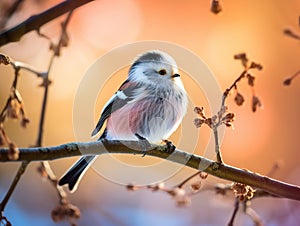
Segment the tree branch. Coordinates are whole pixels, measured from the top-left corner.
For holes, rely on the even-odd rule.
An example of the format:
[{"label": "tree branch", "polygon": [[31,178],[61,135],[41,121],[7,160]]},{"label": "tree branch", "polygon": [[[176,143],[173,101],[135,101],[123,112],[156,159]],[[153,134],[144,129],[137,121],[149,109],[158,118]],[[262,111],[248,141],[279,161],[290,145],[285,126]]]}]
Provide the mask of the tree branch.
[{"label": "tree branch", "polygon": [[[191,154],[180,150],[176,150],[171,154],[167,152],[167,145],[153,145],[153,149],[147,152],[147,155],[164,159],[190,167],[195,169],[200,170],[217,177],[231,181],[242,183],[265,190],[267,192],[277,196],[300,201],[300,187],[295,185],[289,184],[264,176],[255,173],[230,166],[222,163],[217,169],[214,167],[215,162],[200,156]],[[19,148],[20,152],[19,159],[14,161],[38,161],[51,160],[68,157],[91,154],[101,155],[102,154],[143,154],[140,150],[140,143],[135,141],[99,141],[95,142],[77,142],[64,144],[57,146],[49,147]],[[7,156],[8,148],[0,148],[0,162],[6,162],[10,161]],[[205,168],[202,166],[208,166]]]},{"label": "tree branch", "polygon": [[39,14],[29,17],[28,19],[14,27],[8,30],[1,33],[0,36],[0,46],[2,46],[11,42],[15,42],[19,41],[22,36],[27,33],[31,31],[36,30],[38,31],[41,26],[60,16],[85,4],[94,0],[67,0]]}]

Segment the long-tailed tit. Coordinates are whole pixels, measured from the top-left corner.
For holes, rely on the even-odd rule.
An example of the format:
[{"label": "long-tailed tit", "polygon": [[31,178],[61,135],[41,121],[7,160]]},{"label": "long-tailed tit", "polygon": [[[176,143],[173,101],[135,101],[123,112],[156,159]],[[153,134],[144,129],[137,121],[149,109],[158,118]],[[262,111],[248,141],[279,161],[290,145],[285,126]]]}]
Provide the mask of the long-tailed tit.
[{"label": "long-tailed tit", "polygon": [[[183,118],[187,110],[187,105],[188,101],[186,92],[180,78],[175,60],[171,56],[164,52],[156,50],[146,52],[139,56],[130,67],[127,80],[121,85],[119,89],[106,104],[102,111],[101,116],[91,136],[98,135],[106,120],[106,127],[99,139],[116,140],[139,140],[143,139],[153,143],[159,143],[165,140],[177,129]],[[59,185],[63,185],[68,184],[70,191],[75,191],[81,178],[90,165],[95,159],[96,155],[85,155],[80,158],[66,173],[59,181]]]}]

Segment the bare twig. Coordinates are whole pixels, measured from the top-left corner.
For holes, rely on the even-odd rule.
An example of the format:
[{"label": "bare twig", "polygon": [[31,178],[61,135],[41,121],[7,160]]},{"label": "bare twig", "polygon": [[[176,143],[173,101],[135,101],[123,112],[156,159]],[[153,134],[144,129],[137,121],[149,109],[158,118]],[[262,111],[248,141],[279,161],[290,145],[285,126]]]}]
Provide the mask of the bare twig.
[{"label": "bare twig", "polygon": [[13,60],[12,58],[4,54],[0,54],[0,64],[9,65],[11,65],[15,71],[15,73],[20,72],[18,71],[24,70],[30,72],[38,77],[40,77],[44,78],[47,74],[47,72],[43,72],[37,69],[31,65],[29,65],[25,63]]},{"label": "bare twig", "polygon": [[46,110],[48,95],[48,91],[50,83],[49,80],[49,74],[53,64],[54,58],[57,56],[59,56],[60,50],[63,45],[64,39],[66,33],[66,29],[72,15],[73,11],[71,10],[68,14],[65,21],[62,25],[62,29],[59,41],[54,50],[53,48],[53,53],[49,63],[48,69],[45,77],[44,78],[43,87],[44,85],[44,92],[42,106],[40,121],[39,125],[38,136],[36,143],[36,146],[42,146],[43,133],[44,129],[44,123]]},{"label": "bare twig", "polygon": [[215,126],[214,125],[213,129],[215,144],[215,149],[217,161],[217,163],[223,163],[223,161],[221,155],[220,147],[219,142],[218,132],[218,128]]},{"label": "bare twig", "polygon": [[213,131],[215,142],[215,150],[217,159],[215,164],[215,168],[219,168],[219,165],[223,163],[220,147],[218,133],[218,128],[223,124],[227,126],[227,127],[231,127],[235,117],[234,113],[227,113],[226,100],[232,90],[235,89],[237,93],[236,94],[235,101],[238,105],[242,105],[244,99],[242,95],[237,92],[237,84],[244,78],[248,78],[248,84],[252,89],[252,111],[255,112],[257,108],[262,105],[259,98],[255,94],[253,86],[254,86],[254,79],[256,78],[248,73],[250,69],[262,70],[262,65],[254,62],[249,62],[249,61],[245,53],[235,54],[234,59],[240,60],[244,68],[243,72],[239,75],[231,85],[231,86],[224,91],[222,98],[220,110],[217,113],[217,114],[209,118],[205,116],[203,107],[195,107],[194,111],[200,116],[195,119],[194,123],[196,127],[200,127],[203,123],[204,124],[208,125]]},{"label": "bare twig", "polygon": [[[130,191],[133,191],[141,189],[147,189],[153,191],[153,192],[160,191],[164,192],[170,196],[174,199],[177,205],[177,206],[182,207],[189,205],[191,202],[191,196],[196,194],[200,192],[201,190],[202,184],[202,180],[206,179],[208,176],[208,174],[202,171],[198,171],[187,178],[178,184],[176,185],[170,186],[166,186],[164,182],[161,182],[156,184],[144,185],[139,185],[129,184],[125,187]],[[199,178],[192,182],[192,180],[197,176]]]},{"label": "bare twig", "polygon": [[[3,125],[4,121],[7,117],[14,118],[18,118],[21,113],[22,117],[22,124],[24,128],[29,121],[26,117],[25,113],[24,104],[22,98],[17,89],[19,74],[21,67],[17,67],[11,59],[4,55],[0,55],[1,63],[5,64],[9,64],[13,66],[14,70],[14,79],[11,88],[11,92],[7,100],[6,104],[2,110],[0,114],[0,131],[2,139],[9,147],[7,155],[9,159],[19,159],[19,151],[17,147],[10,139],[6,134]],[[4,219],[2,215],[6,205],[8,202],[22,175],[25,171],[30,161],[24,161],[19,168],[16,175],[5,196],[0,205],[0,216],[1,220]]]},{"label": "bare twig", "polygon": [[[67,46],[68,40],[66,29],[71,17],[73,10],[71,10],[62,24],[62,29],[59,41],[57,45],[53,45],[53,54],[50,60],[47,72],[40,72],[31,66],[23,63],[14,61],[7,56],[0,54],[0,63],[5,64],[5,65],[10,64],[14,68],[15,74],[15,78],[12,85],[11,92],[12,93],[8,99],[7,102],[0,115],[0,131],[1,135],[9,146],[12,151],[8,152],[8,157],[13,156],[13,158],[18,159],[19,157],[19,152],[16,146],[10,140],[6,135],[2,124],[6,117],[12,115],[9,110],[11,108],[10,105],[14,99],[16,99],[20,110],[16,109],[18,107],[14,107],[16,112],[22,111],[23,121],[26,119],[24,107],[22,107],[23,102],[20,95],[17,90],[17,84],[20,70],[23,69],[35,74],[39,77],[43,78],[42,86],[44,87],[44,93],[39,127],[38,136],[36,144],[38,147],[42,146],[42,142],[46,109],[48,96],[48,88],[50,84],[49,78],[49,74],[53,64],[54,58],[60,55],[61,47]],[[59,217],[63,218],[67,215],[70,222],[73,218],[77,218],[80,216],[80,212],[78,208],[70,204],[64,191],[62,187],[57,187],[57,179],[52,170],[48,162],[42,162],[39,170],[44,172],[44,173],[54,186],[57,191],[59,198],[60,202],[60,206],[52,213],[52,218],[55,220],[59,219]],[[17,174],[4,199],[1,203],[2,212],[9,199],[15,188],[21,176],[25,172],[26,168],[30,161],[25,161],[27,162],[23,162]],[[18,113],[14,113],[12,117],[18,117]],[[74,215],[70,214],[69,215],[70,211],[77,214]]]},{"label": "bare twig", "polygon": [[[288,36],[294,39],[299,40],[300,40],[300,35],[291,30],[292,29],[286,28],[288,29],[284,29],[283,33]],[[296,77],[300,74],[300,70],[296,72],[296,73],[289,77],[284,80],[283,83],[284,85],[289,86]],[[298,26],[300,26],[300,15],[298,18]]]},{"label": "bare twig", "polygon": [[48,161],[42,161],[39,168],[38,169],[39,173],[43,176],[47,177],[47,178],[52,184],[57,191],[57,193],[59,197],[60,203],[63,204],[68,203],[67,195],[63,189],[64,188],[60,187],[57,186],[58,180],[56,176],[52,170],[50,166]]},{"label": "bare twig", "polygon": [[188,182],[193,178],[197,176],[202,172],[200,171],[198,172],[197,172],[193,174],[187,178],[179,184],[175,187],[181,188]]},{"label": "bare twig", "polygon": [[284,29],[283,32],[284,34],[290,37],[295,39],[300,40],[300,36],[293,31],[287,28],[288,29]]},{"label": "bare twig", "polygon": [[[133,191],[142,189],[146,189],[150,190],[154,192],[160,191],[164,192],[173,198],[176,202],[177,206],[182,207],[189,205],[191,202],[191,196],[196,194],[200,191],[201,187],[201,180],[207,178],[208,174],[204,172],[200,171],[195,173],[177,185],[173,186],[166,186],[164,182],[161,182],[156,184],[144,185],[139,185],[129,184],[125,187],[130,191]],[[184,188],[186,184],[192,180],[195,176],[199,176],[199,180],[190,184],[189,188],[189,192],[186,187]]]},{"label": "bare twig", "polygon": [[[7,100],[5,105],[0,114],[0,123],[1,145],[5,144],[9,146],[10,153],[9,151],[8,153],[8,157],[18,159],[18,151],[17,147],[11,140],[7,135],[5,132],[3,124],[6,118],[18,119],[21,115],[21,124],[24,128],[29,121],[29,120],[26,116],[24,104],[24,102],[17,88],[18,81],[20,68],[15,68],[14,66],[14,78],[13,82],[11,86],[10,94]],[[5,56],[0,54],[0,59],[1,63],[7,64],[11,64],[11,62],[9,58]]]},{"label": "bare twig", "polygon": [[25,171],[29,163],[29,161],[23,161],[21,165],[17,172],[17,173],[5,196],[0,205],[0,218],[2,218],[2,214],[4,210],[7,203],[20,179],[22,175]]},{"label": "bare twig", "polygon": [[[56,222],[66,218],[72,225],[76,225],[72,221],[80,217],[80,210],[75,206],[70,203],[67,197],[67,195],[62,187],[57,186],[58,180],[55,174],[54,174],[48,161],[42,161],[38,169],[40,173],[48,179],[56,190],[59,197],[59,205],[53,209],[51,214],[52,218]],[[41,110],[39,126],[37,139],[36,143],[36,147],[40,147],[43,146],[43,140],[45,116],[47,107],[47,103],[49,90],[49,86],[51,83],[49,79],[49,75],[52,68],[55,57],[59,57],[61,52],[61,48],[67,46],[68,42],[67,27],[70,21],[73,11],[71,10],[62,24],[61,32],[59,40],[57,44],[53,44],[50,39],[51,45],[51,49],[53,53],[50,59],[47,72],[45,77],[43,77],[43,81],[42,86],[44,88],[44,92]],[[43,34],[39,33],[40,36],[47,37]]]},{"label": "bare twig", "polygon": [[90,2],[94,0],[67,0],[69,1],[64,1],[61,3],[39,14],[32,16],[25,21],[14,27],[8,30],[1,33],[0,36],[0,46],[2,46],[8,43],[13,42],[19,41],[22,36],[27,33],[34,30],[39,30],[40,27],[45,24],[52,20],[57,18],[62,15],[81,6]]},{"label": "bare twig", "polygon": [[300,70],[298,71],[294,74],[283,81],[283,84],[287,86],[290,85],[293,80],[299,75],[300,75]]},{"label": "bare twig", "polygon": [[223,94],[222,99],[221,106],[220,110],[221,109],[225,107],[225,102],[231,90],[235,88],[236,89],[238,84],[242,79],[247,77],[248,79],[248,83],[252,88],[254,85],[254,77],[248,74],[249,70],[252,69],[262,70],[262,66],[260,64],[253,62],[249,63],[249,61],[245,53],[239,53],[241,54],[236,54],[233,59],[240,60],[244,68],[243,72],[240,75],[232,84],[229,88],[227,88]]},{"label": "bare twig", "polygon": [[244,78],[248,71],[248,69],[245,69],[240,75],[232,84],[229,88],[227,88],[223,94],[222,98],[221,107],[221,109],[224,105],[225,107],[225,102],[231,90],[237,86],[238,82],[239,82]]},{"label": "bare twig", "polygon": [[231,218],[228,224],[228,226],[233,226],[234,224],[234,220],[239,209],[239,202],[240,202],[238,198],[239,197],[236,197],[234,206],[234,210],[232,214]]},{"label": "bare twig", "polygon": [[244,201],[244,213],[248,215],[251,219],[253,222],[255,226],[263,226],[263,224],[262,220],[258,214],[257,214],[255,210],[250,207],[250,201],[246,201],[245,203]]},{"label": "bare twig", "polygon": [[11,226],[12,225],[10,221],[4,216],[2,214],[2,217],[0,212],[0,225],[7,226]]},{"label": "bare twig", "polygon": [[[21,124],[24,128],[29,121],[25,113],[24,102],[17,88],[19,75],[19,71],[22,69],[28,70],[34,73],[40,74],[30,67],[28,67],[21,63],[15,62],[8,57],[0,54],[1,63],[5,64],[9,64],[13,67],[14,71],[14,79],[11,88],[11,92],[7,100],[6,104],[0,114],[0,131],[2,139],[9,146],[9,151],[6,156],[10,159],[19,159],[19,151],[17,147],[9,138],[6,134],[3,125],[4,121],[7,117],[14,118],[18,118],[21,114],[22,118]],[[2,215],[3,211],[19,181],[21,177],[25,171],[30,161],[24,161],[19,168],[16,175],[5,196],[0,205],[1,220],[4,219]]]}]

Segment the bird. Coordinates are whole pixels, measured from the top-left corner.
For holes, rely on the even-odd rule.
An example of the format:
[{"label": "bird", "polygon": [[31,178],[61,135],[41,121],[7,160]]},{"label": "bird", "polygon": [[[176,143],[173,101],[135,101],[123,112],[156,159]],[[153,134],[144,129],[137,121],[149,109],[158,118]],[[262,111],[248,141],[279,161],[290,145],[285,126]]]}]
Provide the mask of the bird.
[{"label": "bird", "polygon": [[[118,90],[107,102],[103,108],[100,118],[95,128],[92,133],[92,136],[97,136],[106,122],[106,126],[98,140],[124,140],[145,141],[148,143],[158,144],[163,142],[172,143],[167,140],[174,131],[178,128],[184,117],[187,111],[188,99],[187,93],[181,80],[176,61],[167,53],[160,50],[149,50],[137,56],[129,68],[127,79],[123,82]],[[95,159],[97,155],[84,155],[62,176],[58,183],[60,186],[67,185],[70,191],[73,192],[77,189],[78,184],[85,172]]]}]

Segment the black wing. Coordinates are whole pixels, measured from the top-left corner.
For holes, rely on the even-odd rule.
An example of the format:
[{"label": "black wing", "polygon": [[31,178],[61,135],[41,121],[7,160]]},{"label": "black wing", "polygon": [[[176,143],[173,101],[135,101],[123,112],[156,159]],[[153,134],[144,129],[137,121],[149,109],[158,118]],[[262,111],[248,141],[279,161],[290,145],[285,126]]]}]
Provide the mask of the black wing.
[{"label": "black wing", "polygon": [[114,95],[107,103],[102,112],[99,120],[95,128],[92,133],[92,136],[95,136],[101,129],[104,123],[109,117],[112,113],[121,108],[134,98],[133,96],[134,94],[134,89],[135,91],[138,87],[136,84],[126,80],[120,87],[119,89]]}]

